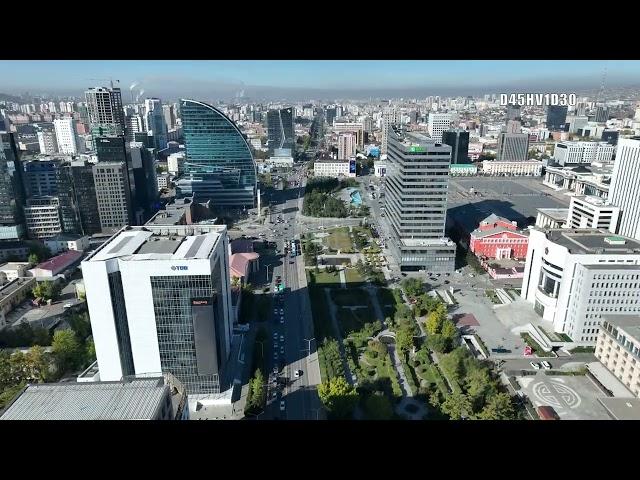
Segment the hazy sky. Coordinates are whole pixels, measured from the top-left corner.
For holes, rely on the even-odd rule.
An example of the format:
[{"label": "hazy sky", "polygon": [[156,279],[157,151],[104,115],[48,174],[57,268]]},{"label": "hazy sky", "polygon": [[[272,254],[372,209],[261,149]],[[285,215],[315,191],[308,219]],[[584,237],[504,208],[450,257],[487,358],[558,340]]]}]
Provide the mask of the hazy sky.
[{"label": "hazy sky", "polygon": [[134,82],[138,83],[136,90],[145,89],[145,96],[153,95],[163,97],[232,97],[243,91],[245,96],[254,97],[298,99],[328,96],[353,98],[375,96],[418,96],[432,91],[436,94],[473,94],[504,89],[516,92],[520,89],[538,89],[542,92],[565,91],[576,89],[597,87],[601,81],[603,69],[607,67],[607,86],[640,84],[640,61],[459,61],[384,61],[380,60],[334,61],[246,61],[80,61],[0,61],[0,93],[42,92],[65,94],[80,94],[86,87],[107,84],[104,78],[120,79],[120,86],[126,92]]}]

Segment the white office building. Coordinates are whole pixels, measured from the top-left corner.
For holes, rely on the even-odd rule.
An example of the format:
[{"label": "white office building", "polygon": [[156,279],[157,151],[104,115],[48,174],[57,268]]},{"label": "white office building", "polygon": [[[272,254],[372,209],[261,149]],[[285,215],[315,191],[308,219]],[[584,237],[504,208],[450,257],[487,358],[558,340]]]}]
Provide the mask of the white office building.
[{"label": "white office building", "polygon": [[530,234],[521,296],[533,305],[535,310],[553,331],[566,334],[575,342],[590,345],[595,344],[602,315],[629,314],[640,312],[640,242],[626,237],[616,236],[602,229],[548,229],[532,228]]},{"label": "white office building", "polygon": [[562,166],[570,166],[582,164],[589,165],[594,162],[607,163],[612,161],[615,150],[615,146],[611,145],[606,142],[560,142],[555,146],[554,157],[555,162]]},{"label": "white office building", "polygon": [[37,131],[37,136],[39,144],[40,152],[41,154],[50,155],[57,153],[57,146],[56,135],[54,130],[46,129],[42,129]]},{"label": "white office building", "polygon": [[482,165],[482,174],[490,176],[541,176],[543,165],[541,161],[534,160],[528,161],[509,161],[483,160]]},{"label": "white office building", "polygon": [[337,122],[334,120],[333,126],[333,130],[337,133],[344,132],[348,132],[355,133],[357,140],[357,145],[360,150],[364,150],[364,128],[362,122]]},{"label": "white office building", "polygon": [[338,159],[343,160],[348,159],[356,155],[357,137],[355,133],[350,133],[347,132],[339,134],[338,139]]},{"label": "white office building", "polygon": [[433,112],[429,113],[428,122],[428,132],[432,139],[436,141],[436,143],[442,143],[442,138],[443,132],[451,128],[452,116],[450,113],[441,113]]},{"label": "white office building", "polygon": [[67,117],[68,118],[55,119],[54,122],[55,133],[59,152],[63,154],[76,154],[78,151],[76,141],[76,132],[73,118]]},{"label": "white office building", "polygon": [[314,162],[313,168],[315,177],[338,177],[342,176],[347,177],[356,177],[356,162],[354,158],[350,160],[319,160]]},{"label": "white office building", "polygon": [[167,167],[169,173],[173,175],[180,175],[183,171],[183,167],[186,155],[184,151],[170,154],[167,158]]},{"label": "white office building", "polygon": [[194,401],[216,402],[222,389],[227,387],[227,377],[223,376],[230,353],[232,337],[231,304],[227,230],[223,225],[146,225],[138,227],[125,227],[82,262],[82,271],[101,381],[117,381],[128,375],[171,373],[183,384],[188,394],[191,409]]},{"label": "white office building", "polygon": [[620,208],[612,204],[608,201],[596,196],[575,196],[571,198],[567,221],[568,228],[600,228],[615,233],[618,222],[620,212]]},{"label": "white office building", "polygon": [[619,206],[621,210],[621,217],[617,233],[640,240],[640,137],[635,137],[631,139],[623,139],[619,140],[614,164],[609,193],[609,198],[612,204]]}]

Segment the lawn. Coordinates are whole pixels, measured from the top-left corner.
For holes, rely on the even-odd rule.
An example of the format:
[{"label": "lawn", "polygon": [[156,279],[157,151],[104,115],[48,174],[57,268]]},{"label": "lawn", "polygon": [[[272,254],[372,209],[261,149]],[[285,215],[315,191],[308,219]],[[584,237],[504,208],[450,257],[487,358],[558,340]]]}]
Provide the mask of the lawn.
[{"label": "lawn", "polygon": [[373,310],[369,307],[365,308],[351,309],[342,307],[337,310],[336,316],[343,335],[345,337],[351,334],[359,331],[363,328],[365,323],[370,323],[375,321]]},{"label": "lawn", "polygon": [[331,284],[340,284],[340,276],[338,272],[328,272],[321,270],[318,272],[308,271],[310,283],[313,283],[317,285],[326,284],[322,286],[335,286]]},{"label": "lawn", "polygon": [[329,248],[335,250],[339,250],[345,253],[351,252],[353,248],[352,242],[349,233],[349,227],[340,227],[328,231],[329,235],[323,238],[325,245]]},{"label": "lawn", "polygon": [[497,295],[494,290],[485,290],[485,293],[488,298],[492,301],[492,303],[499,305],[502,305],[502,303],[497,296]]},{"label": "lawn", "polygon": [[377,290],[378,300],[384,313],[385,317],[389,317],[393,318],[396,310],[397,300],[389,288],[378,288]]},{"label": "lawn", "polygon": [[358,272],[355,268],[347,268],[349,269],[345,269],[345,278],[347,283],[363,283],[365,280]]}]

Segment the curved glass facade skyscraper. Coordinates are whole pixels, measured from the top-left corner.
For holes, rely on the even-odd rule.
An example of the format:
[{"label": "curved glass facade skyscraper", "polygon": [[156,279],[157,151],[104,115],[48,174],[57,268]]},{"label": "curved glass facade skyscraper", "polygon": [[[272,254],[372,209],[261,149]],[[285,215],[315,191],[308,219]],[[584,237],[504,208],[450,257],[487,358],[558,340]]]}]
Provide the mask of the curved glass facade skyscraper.
[{"label": "curved glass facade skyscraper", "polygon": [[180,102],[183,133],[185,142],[186,158],[184,165],[185,174],[176,183],[179,194],[185,196],[195,195],[196,201],[212,201],[213,206],[246,207],[255,207],[257,182],[256,164],[247,141],[236,125],[218,109],[205,103],[183,98]]}]

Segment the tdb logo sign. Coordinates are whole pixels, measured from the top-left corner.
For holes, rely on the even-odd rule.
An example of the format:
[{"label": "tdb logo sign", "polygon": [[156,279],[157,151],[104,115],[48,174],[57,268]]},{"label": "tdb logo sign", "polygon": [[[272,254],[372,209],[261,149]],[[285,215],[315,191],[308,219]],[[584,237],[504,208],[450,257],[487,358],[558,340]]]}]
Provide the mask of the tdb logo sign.
[{"label": "tdb logo sign", "polygon": [[181,265],[177,266],[171,266],[171,269],[174,271],[178,270],[180,271],[184,271],[188,270],[188,266],[184,266]]}]

